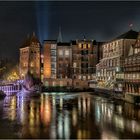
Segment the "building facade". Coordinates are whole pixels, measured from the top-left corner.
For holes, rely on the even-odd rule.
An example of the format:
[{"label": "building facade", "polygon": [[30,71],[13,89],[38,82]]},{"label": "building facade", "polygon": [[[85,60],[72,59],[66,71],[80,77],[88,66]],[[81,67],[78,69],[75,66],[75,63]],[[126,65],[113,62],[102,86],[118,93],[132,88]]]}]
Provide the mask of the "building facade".
[{"label": "building facade", "polygon": [[71,71],[72,63],[72,51],[71,44],[69,43],[57,43],[57,78],[62,78],[60,79],[64,78],[68,79],[66,78],[71,78],[71,73],[72,75]]},{"label": "building facade", "polygon": [[31,34],[33,35],[27,37],[27,39],[24,43],[20,49],[20,58],[19,62],[20,61],[19,65],[20,77],[23,78],[24,78],[28,71],[29,72],[35,76],[33,77],[40,78],[40,51],[41,48],[40,43],[36,36],[35,37],[35,33]]},{"label": "building facade", "polygon": [[96,65],[98,61],[98,59],[97,55],[98,49],[97,45],[95,41],[87,40],[83,39],[85,40],[80,40],[72,41],[69,43],[60,42],[54,41],[45,41],[44,44],[44,81],[46,86],[55,86],[77,88],[89,88],[88,82],[93,79],[95,79]]},{"label": "building facade", "polygon": [[45,42],[44,40],[43,49],[43,55],[44,61],[43,59],[44,67],[44,76],[43,78],[45,79],[56,78],[56,72],[57,74],[56,68],[57,70],[56,66],[57,52],[57,44],[56,40],[46,40]]},{"label": "building facade", "polygon": [[124,92],[126,100],[130,101],[131,102],[136,102],[134,98],[138,96],[140,96],[140,32],[138,36],[138,37],[134,45],[130,48],[128,57],[125,58],[124,69]]},{"label": "building facade", "polygon": [[80,40],[72,41],[72,72],[72,76],[73,84],[72,82],[74,88],[89,88],[89,81],[95,79],[96,65],[98,61],[97,54],[97,46],[95,41],[89,40],[83,39],[85,40]]},{"label": "building facade", "polygon": [[98,82],[98,87],[106,88],[110,89],[114,89],[116,91],[121,92],[123,89],[123,85],[120,81],[118,82],[117,83],[117,78],[123,76],[124,76],[124,71],[123,69],[124,65],[124,61],[125,59],[128,55],[130,46],[134,44],[136,40],[138,33],[132,30],[129,31],[119,36],[113,40],[102,45],[103,53],[103,57],[97,65],[96,74]]},{"label": "building facade", "polygon": [[44,80],[45,86],[52,87],[60,87],[71,86],[71,58],[72,60],[71,53],[71,47],[70,43],[57,43],[57,41],[55,40],[48,40],[44,41],[44,75]]}]

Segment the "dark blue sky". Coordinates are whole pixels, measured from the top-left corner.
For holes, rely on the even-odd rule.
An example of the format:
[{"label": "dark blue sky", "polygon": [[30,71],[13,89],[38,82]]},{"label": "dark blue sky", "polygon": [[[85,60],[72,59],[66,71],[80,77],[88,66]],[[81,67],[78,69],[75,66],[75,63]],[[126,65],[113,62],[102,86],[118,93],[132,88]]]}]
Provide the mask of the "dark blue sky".
[{"label": "dark blue sky", "polygon": [[0,2],[0,56],[6,56],[16,58],[18,58],[19,47],[26,38],[27,34],[35,31],[39,38],[41,42],[46,39],[57,39],[59,26],[61,26],[62,32],[62,36],[64,41],[68,41],[72,39],[79,39],[83,37],[83,35],[90,39],[95,39],[98,41],[106,41],[111,39],[115,37],[120,34],[129,30],[129,24],[133,22],[133,29],[139,31],[140,29],[140,2],[97,2],[93,1],[87,2],[73,2],[75,1],[67,2],[30,2],[26,1],[24,2]]}]

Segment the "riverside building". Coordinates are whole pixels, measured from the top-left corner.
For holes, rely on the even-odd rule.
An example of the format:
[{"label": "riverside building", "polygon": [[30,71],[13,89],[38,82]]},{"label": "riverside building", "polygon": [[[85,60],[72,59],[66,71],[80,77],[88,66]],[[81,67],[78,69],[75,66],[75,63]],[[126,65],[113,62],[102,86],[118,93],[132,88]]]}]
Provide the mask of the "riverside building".
[{"label": "riverside building", "polygon": [[118,82],[119,77],[124,77],[124,61],[125,59],[128,55],[130,46],[131,46],[135,43],[138,33],[138,32],[131,30],[119,36],[111,41],[108,42],[102,45],[103,53],[103,60],[102,58],[98,64],[97,63],[96,70],[96,74],[98,82],[98,87],[103,88],[112,89],[116,91],[117,92],[122,92],[123,90],[123,83],[120,82],[120,79]]},{"label": "riverside building", "polygon": [[40,71],[41,67],[40,62],[40,53],[41,47],[40,43],[35,34],[34,32],[31,36],[28,36],[26,40],[23,44],[20,49],[20,58],[19,62],[20,61],[19,65],[20,77],[23,78],[24,78],[27,72],[30,72],[34,77],[39,78],[40,78],[41,75]]}]

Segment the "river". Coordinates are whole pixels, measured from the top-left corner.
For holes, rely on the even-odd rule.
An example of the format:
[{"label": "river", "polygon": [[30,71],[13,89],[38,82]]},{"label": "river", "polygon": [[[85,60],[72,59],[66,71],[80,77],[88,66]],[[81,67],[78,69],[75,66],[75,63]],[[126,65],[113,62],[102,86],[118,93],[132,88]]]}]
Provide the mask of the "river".
[{"label": "river", "polygon": [[114,101],[110,99],[98,96],[93,93],[87,93],[83,92],[79,93],[57,93],[42,93],[40,97],[36,98],[32,98],[19,96],[12,96],[6,97],[2,100],[0,100],[0,138],[33,138],[70,139],[94,139],[117,139],[130,138],[128,139],[140,138],[140,107],[132,104],[127,103],[119,101]]}]

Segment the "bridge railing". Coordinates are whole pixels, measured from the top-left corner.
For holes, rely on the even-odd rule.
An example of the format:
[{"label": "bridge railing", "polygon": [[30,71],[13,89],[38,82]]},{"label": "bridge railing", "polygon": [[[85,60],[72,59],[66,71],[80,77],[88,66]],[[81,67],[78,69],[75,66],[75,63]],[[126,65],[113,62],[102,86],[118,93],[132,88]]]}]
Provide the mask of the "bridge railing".
[{"label": "bridge railing", "polygon": [[0,85],[0,90],[2,91],[7,95],[12,95],[20,91],[21,89],[21,84],[8,84],[6,85]]}]

